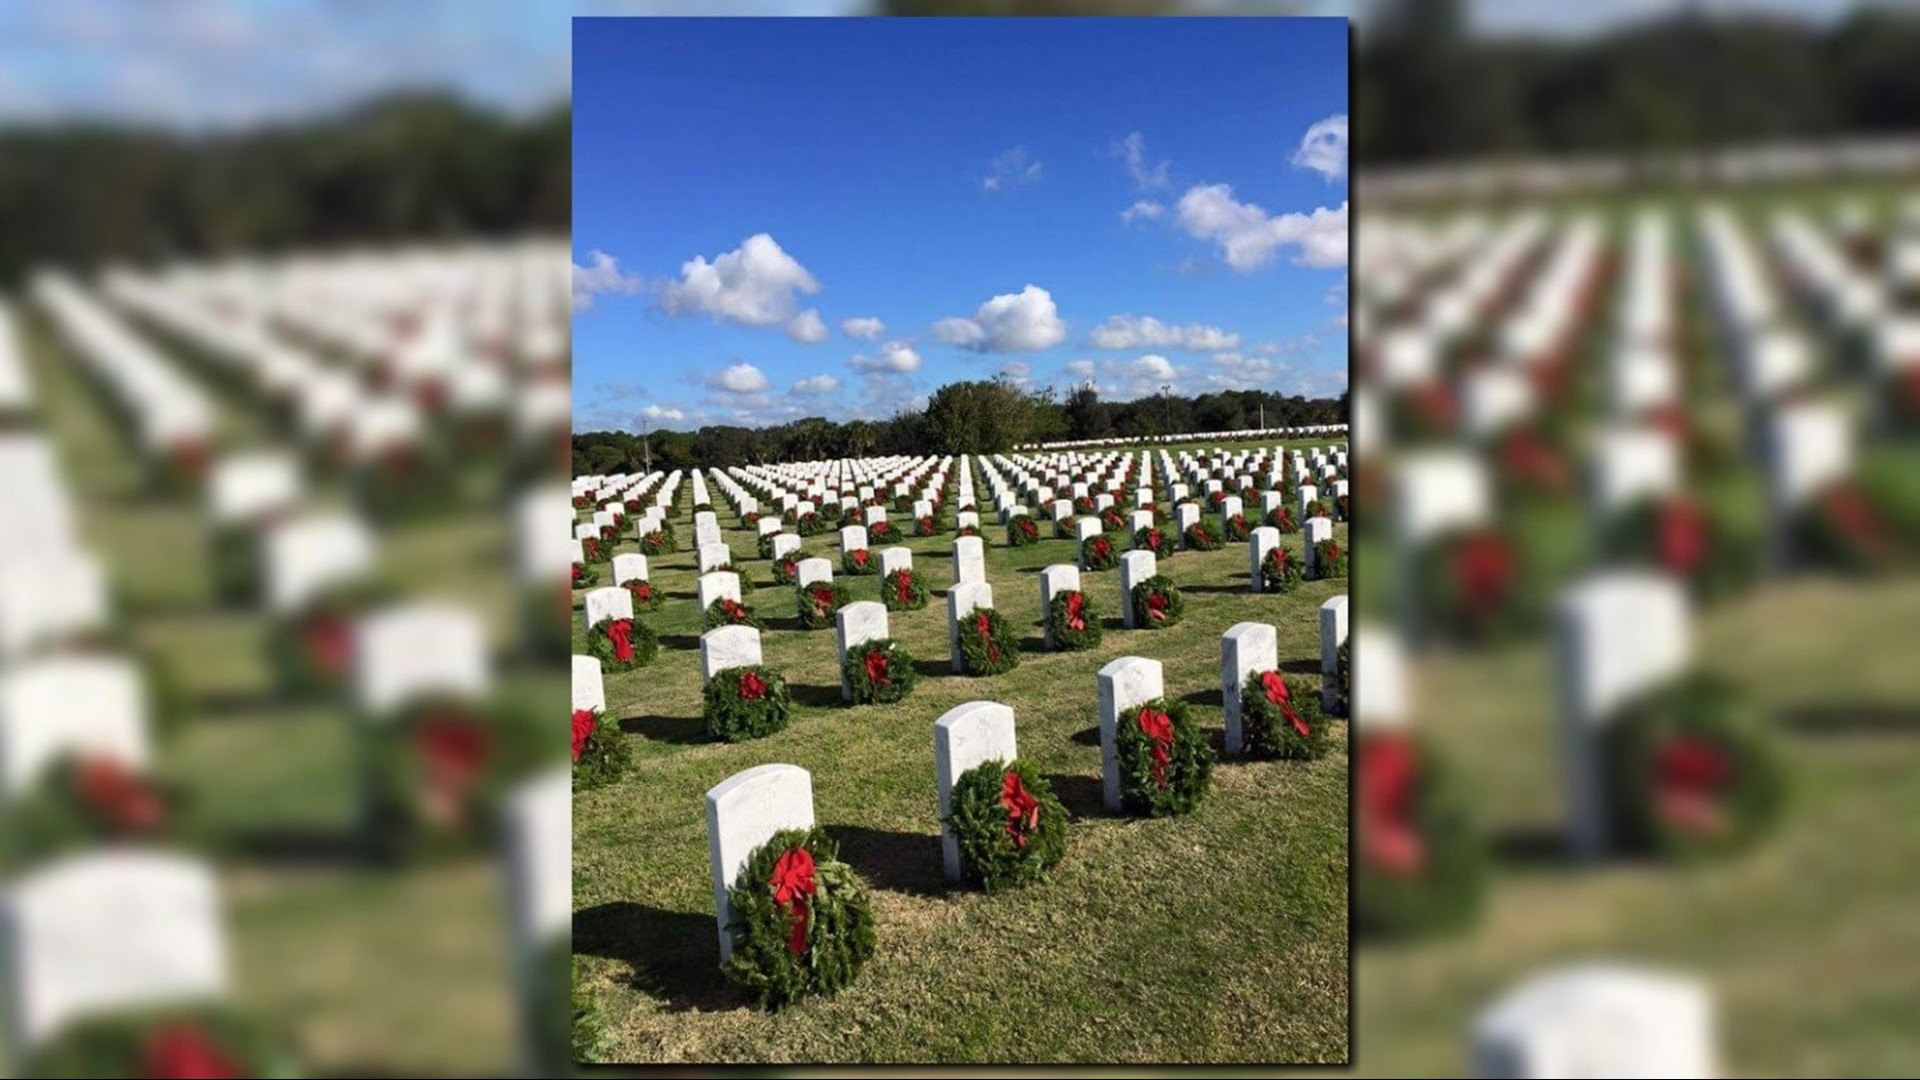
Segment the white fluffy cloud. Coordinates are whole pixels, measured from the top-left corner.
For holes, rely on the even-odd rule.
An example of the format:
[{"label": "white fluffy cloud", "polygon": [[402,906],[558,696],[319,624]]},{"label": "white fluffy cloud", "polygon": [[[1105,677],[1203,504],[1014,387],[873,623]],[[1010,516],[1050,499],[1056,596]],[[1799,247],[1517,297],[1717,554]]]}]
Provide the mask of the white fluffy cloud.
[{"label": "white fluffy cloud", "polygon": [[1205,380],[1209,387],[1219,389],[1243,389],[1278,390],[1277,380],[1286,366],[1272,359],[1244,357],[1238,353],[1227,352],[1209,358],[1214,370],[1208,373]]},{"label": "white fluffy cloud", "polygon": [[631,294],[639,292],[642,287],[642,279],[636,274],[623,273],[619,268],[617,258],[597,249],[590,252],[589,265],[571,264],[571,303],[574,311],[592,308],[595,293]]},{"label": "white fluffy cloud", "polygon": [[1337,114],[1314,123],[1305,134],[1291,160],[1293,167],[1308,169],[1321,173],[1329,182],[1345,175],[1348,165],[1348,118],[1346,114]]},{"label": "white fluffy cloud", "polygon": [[940,320],[933,327],[933,334],[943,342],[978,352],[1020,352],[1044,350],[1062,342],[1068,333],[1051,294],[1044,288],[1029,284],[1020,293],[996,295],[982,305],[971,318],[954,317]]},{"label": "white fluffy cloud", "polygon": [[854,370],[874,374],[903,374],[915,371],[921,366],[921,356],[905,342],[891,341],[880,346],[874,356],[856,355],[847,362]]},{"label": "white fluffy cloud", "polygon": [[1087,378],[1094,375],[1096,368],[1095,362],[1090,359],[1080,358],[1069,362],[1066,366],[1066,370],[1071,374],[1081,378]]},{"label": "white fluffy cloud", "polygon": [[818,293],[820,286],[811,274],[767,233],[760,233],[748,238],[736,249],[709,260],[699,255],[682,265],[680,278],[667,288],[661,299],[662,308],[672,314],[707,314],[714,318],[754,326],[770,326],[787,322],[799,313],[798,295]]},{"label": "white fluffy cloud", "polygon": [[990,163],[989,171],[982,179],[982,188],[987,191],[998,191],[1036,182],[1042,178],[1044,166],[1038,161],[1030,158],[1026,149],[1021,146],[1003,152]]},{"label": "white fluffy cloud", "polygon": [[766,391],[771,383],[760,369],[749,363],[742,362],[728,367],[712,379],[713,389],[736,395],[758,394]]},{"label": "white fluffy cloud", "polygon": [[842,320],[840,325],[843,333],[848,337],[863,340],[878,340],[884,330],[884,323],[878,317],[856,317]]},{"label": "white fluffy cloud", "polygon": [[1114,315],[1091,331],[1090,343],[1097,348],[1115,350],[1142,348],[1173,348],[1194,351],[1216,351],[1235,348],[1240,344],[1240,336],[1215,327],[1196,323],[1183,326],[1169,325],[1149,316]]},{"label": "white fluffy cloud", "polygon": [[1120,219],[1125,224],[1130,224],[1137,220],[1146,219],[1158,219],[1164,215],[1165,208],[1161,203],[1150,200],[1138,200],[1120,213]]},{"label": "white fluffy cloud", "polygon": [[1078,359],[1065,366],[1068,372],[1081,380],[1096,379],[1096,388],[1102,398],[1115,401],[1127,401],[1158,394],[1163,386],[1170,386],[1175,393],[1182,393],[1182,380],[1187,372],[1163,356],[1156,354],[1146,354],[1130,360],[1101,360]]},{"label": "white fluffy cloud", "polygon": [[1290,245],[1299,248],[1294,260],[1299,265],[1317,268],[1344,267],[1347,263],[1348,241],[1348,205],[1344,201],[1338,209],[1318,208],[1310,214],[1290,213],[1271,218],[1259,205],[1235,201],[1230,184],[1219,184],[1193,187],[1178,201],[1176,212],[1180,224],[1192,237],[1217,243],[1226,264],[1242,274],[1268,265],[1279,250]]},{"label": "white fluffy cloud", "polygon": [[1122,139],[1114,140],[1110,148],[1110,153],[1124,161],[1135,184],[1141,191],[1169,187],[1171,182],[1169,177],[1170,163],[1165,160],[1148,166],[1144,135],[1136,130]]},{"label": "white fluffy cloud", "polygon": [[664,407],[658,404],[650,404],[640,411],[640,415],[650,420],[657,421],[679,421],[684,420],[687,414],[683,409],[676,407]]},{"label": "white fluffy cloud", "polygon": [[809,308],[789,320],[785,329],[790,338],[801,343],[814,344],[824,341],[829,335],[829,330],[816,309]]},{"label": "white fluffy cloud", "polygon": [[811,377],[802,379],[791,385],[790,394],[794,397],[808,397],[819,396],[831,393],[839,388],[840,381],[830,374],[821,374]]}]

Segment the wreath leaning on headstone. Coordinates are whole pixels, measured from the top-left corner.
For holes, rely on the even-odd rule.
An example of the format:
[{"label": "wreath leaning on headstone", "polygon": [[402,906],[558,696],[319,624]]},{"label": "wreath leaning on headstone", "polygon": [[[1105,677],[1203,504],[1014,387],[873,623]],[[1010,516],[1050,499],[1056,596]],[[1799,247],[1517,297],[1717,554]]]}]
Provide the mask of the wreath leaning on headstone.
[{"label": "wreath leaning on headstone", "polygon": [[897,702],[909,696],[917,679],[913,658],[896,639],[886,638],[869,641],[848,649],[843,670],[856,705]]},{"label": "wreath leaning on headstone", "polygon": [[882,599],[889,611],[916,610],[924,608],[927,602],[927,588],[911,567],[894,570],[886,576],[882,584]]},{"label": "wreath leaning on headstone", "polygon": [[1299,533],[1300,526],[1289,507],[1284,503],[1275,507],[1266,517],[1266,524],[1275,528],[1283,534]]},{"label": "wreath leaning on headstone", "polygon": [[960,619],[959,642],[966,675],[991,676],[1015,669],[1020,661],[1018,633],[1014,625],[994,608],[978,608]]},{"label": "wreath leaning on headstone", "polygon": [[1131,596],[1135,614],[1135,628],[1161,629],[1173,626],[1181,620],[1184,612],[1184,600],[1176,584],[1168,576],[1156,574],[1134,585]]},{"label": "wreath leaning on headstone", "polygon": [[67,1026],[48,1043],[32,1052],[21,1075],[91,1077],[200,1077],[231,1076],[266,1077],[299,1075],[301,1070],[289,1049],[291,1042],[280,1033],[226,1005],[167,1008],[88,1019]]},{"label": "wreath leaning on headstone", "polygon": [[1118,547],[1111,538],[1103,533],[1094,535],[1081,541],[1081,558],[1084,568],[1089,571],[1109,570],[1118,564]]},{"label": "wreath leaning on headstone", "polygon": [[1123,711],[1116,723],[1116,752],[1120,776],[1123,810],[1133,815],[1159,817],[1185,814],[1196,807],[1207,789],[1215,755],[1203,731],[1192,721],[1185,703],[1162,697]]},{"label": "wreath leaning on headstone", "polygon": [[797,614],[804,628],[821,629],[833,626],[835,614],[850,601],[850,593],[845,585],[837,581],[817,581],[796,589]]},{"label": "wreath leaning on headstone", "polygon": [[1132,550],[1145,550],[1153,552],[1158,560],[1170,558],[1177,552],[1177,545],[1173,536],[1156,524],[1147,526],[1135,531],[1132,538]]},{"label": "wreath leaning on headstone", "polygon": [[1025,514],[1012,517],[1007,526],[1007,546],[1012,547],[1021,547],[1038,543],[1041,538],[1039,526],[1032,516]]},{"label": "wreath leaning on headstone", "polygon": [[809,557],[805,549],[795,549],[772,563],[772,575],[776,584],[785,585],[795,584],[797,577],[797,567],[800,560]]},{"label": "wreath leaning on headstone", "polygon": [[1256,758],[1317,759],[1324,755],[1328,746],[1327,725],[1321,711],[1319,690],[1303,680],[1286,678],[1279,671],[1268,671],[1250,673],[1240,692],[1243,749],[1248,755]]},{"label": "wreath leaning on headstone", "polygon": [[655,588],[648,579],[630,579],[622,584],[629,594],[635,611],[656,611],[664,604],[664,596],[661,590]]},{"label": "wreath leaning on headstone", "polygon": [[1103,626],[1091,600],[1081,590],[1066,590],[1054,595],[1050,600],[1047,616],[1053,644],[1056,651],[1077,651],[1098,647],[1103,635]]},{"label": "wreath leaning on headstone", "polygon": [[1333,579],[1346,577],[1348,570],[1348,553],[1333,539],[1329,538],[1314,543],[1316,579]]},{"label": "wreath leaning on headstone", "polygon": [[631,759],[631,748],[621,735],[616,721],[602,710],[575,708],[571,714],[572,777],[576,789],[596,787],[611,781],[624,771]]},{"label": "wreath leaning on headstone", "polygon": [[588,652],[601,661],[603,669],[621,671],[648,665],[657,657],[659,648],[656,634],[647,624],[631,618],[610,618],[595,624],[587,633]]},{"label": "wreath leaning on headstone", "polygon": [[843,551],[841,560],[843,572],[851,575],[864,576],[878,573],[880,562],[874,552],[867,548],[855,548]]},{"label": "wreath leaning on headstone", "polygon": [[759,630],[764,626],[755,615],[753,609],[738,600],[723,596],[710,603],[703,614],[703,629],[710,630],[718,627],[732,625],[745,625]]},{"label": "wreath leaning on headstone", "polygon": [[783,677],[760,664],[723,669],[709,679],[703,691],[703,718],[708,736],[718,740],[735,742],[762,737],[786,727],[790,708],[790,691]]},{"label": "wreath leaning on headstone", "polygon": [[989,760],[969,770],[957,779],[950,794],[950,812],[945,820],[959,848],[963,870],[968,880],[980,884],[988,894],[1040,881],[1064,854],[1066,835],[1066,812],[1044,778],[1023,761]]},{"label": "wreath leaning on headstone", "polygon": [[1224,535],[1226,540],[1237,542],[1245,541],[1250,534],[1251,527],[1244,514],[1235,514],[1227,519],[1224,526]]},{"label": "wreath leaning on headstone", "polygon": [[1486,851],[1465,793],[1423,741],[1402,730],[1362,732],[1355,738],[1355,926],[1365,935],[1406,936],[1457,927],[1472,919],[1480,909],[1486,874]]},{"label": "wreath leaning on headstone", "polygon": [[1219,530],[1209,521],[1199,520],[1185,530],[1183,535],[1189,548],[1204,551],[1218,550],[1222,545],[1223,541]]},{"label": "wreath leaning on headstone", "polygon": [[18,868],[61,853],[120,841],[181,843],[182,793],[157,782],[151,775],[111,758],[75,755],[47,766],[32,787],[15,800],[8,812],[7,828],[0,835],[0,853],[6,866]]},{"label": "wreath leaning on headstone", "polygon": [[726,975],[752,995],[762,1007],[778,1009],[814,994],[831,994],[849,983],[875,951],[877,940],[869,892],[851,868],[837,859],[837,848],[820,829],[782,829],[750,855],[743,870],[728,891],[733,917],[727,928],[733,943],[732,955],[723,968]]}]

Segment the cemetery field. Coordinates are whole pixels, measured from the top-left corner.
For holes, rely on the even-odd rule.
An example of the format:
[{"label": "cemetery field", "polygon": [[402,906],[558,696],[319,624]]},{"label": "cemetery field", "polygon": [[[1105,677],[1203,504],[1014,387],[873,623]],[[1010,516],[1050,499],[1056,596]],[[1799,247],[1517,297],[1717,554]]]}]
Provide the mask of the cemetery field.
[{"label": "cemetery field", "polygon": [[1356,1064],[1368,1076],[1450,1076],[1467,1071],[1469,1029],[1479,1008],[1531,974],[1555,964],[1600,958],[1669,967],[1700,977],[1715,995],[1726,1075],[1911,1075],[1920,1070],[1920,1047],[1912,1038],[1912,1003],[1920,994],[1920,929],[1911,915],[1920,869],[1920,682],[1907,641],[1920,621],[1920,580],[1850,583],[1816,580],[1774,585],[1700,614],[1700,658],[1750,689],[1776,737],[1793,782],[1778,834],[1746,856],[1693,869],[1617,860],[1582,869],[1566,863],[1558,829],[1563,817],[1550,659],[1543,645],[1421,662],[1417,721],[1473,792],[1493,843],[1496,864],[1485,920],[1458,934],[1410,945],[1369,944],[1358,952],[1355,1030],[1361,1033]]},{"label": "cemetery field", "polygon": [[[34,319],[22,326],[42,424],[55,442],[74,497],[80,533],[105,560],[130,642],[177,686],[189,709],[184,728],[157,747],[157,773],[187,793],[192,852],[212,857],[220,870],[236,1000],[288,1031],[312,1075],[496,1075],[518,1052],[502,872],[497,860],[479,857],[402,870],[373,869],[358,859],[354,841],[357,769],[352,712],[340,702],[291,703],[276,695],[267,652],[266,617],[254,609],[221,608],[213,598],[201,500],[157,497],[141,490],[136,463],[102,398]],[[396,525],[381,531],[376,574],[400,593],[452,596],[486,615],[503,693],[545,705],[558,700],[567,680],[552,663],[545,670],[511,661],[518,635],[506,531],[498,506],[476,500],[443,518]],[[220,415],[235,446],[265,444],[273,434],[256,412],[233,402]],[[346,492],[319,485],[307,505],[351,505]]]},{"label": "cemetery field", "polygon": [[[707,742],[702,725],[691,492],[683,487],[672,515],[684,550],[648,560],[666,606],[640,618],[657,629],[662,651],[651,667],[605,674],[606,703],[634,748],[634,766],[614,784],[574,795],[574,977],[600,1004],[611,1038],[603,1060],[618,1062],[1215,1061],[1342,1063],[1349,1059],[1348,774],[1344,724],[1335,727],[1336,749],[1317,762],[1221,762],[1203,804],[1187,818],[1139,821],[1107,814],[1101,802],[1095,671],[1114,658],[1137,654],[1164,662],[1168,697],[1183,699],[1220,746],[1220,633],[1243,619],[1276,625],[1281,669],[1313,681],[1319,670],[1318,605],[1346,589],[1345,580],[1306,582],[1290,595],[1250,594],[1245,543],[1160,561],[1187,599],[1185,619],[1167,630],[1120,630],[1118,569],[1082,574],[1082,586],[1106,622],[1104,642],[1085,652],[1042,652],[1038,570],[1076,557],[1072,539],[1010,549],[993,514],[982,514],[987,573],[996,607],[1024,632],[1021,666],[997,677],[973,678],[950,673],[945,600],[952,534],[903,540],[931,589],[925,609],[890,613],[891,633],[917,658],[918,686],[901,704],[852,708],[841,704],[833,630],[800,630],[791,586],[778,586],[733,512],[714,500],[736,567],[756,588],[742,598],[763,622],[764,663],[787,677],[796,703],[787,729],[745,744]],[[812,773],[816,818],[873,891],[879,948],[850,987],[770,1014],[757,1008],[719,972],[703,794],[730,774],[771,761],[796,764]],[[1072,817],[1065,858],[1047,882],[991,897],[943,877],[933,753],[933,721],[971,700],[994,700],[1015,709],[1020,755],[1047,777]],[[837,575],[857,599],[878,599],[881,578]],[[837,533],[807,537],[805,550],[840,563]],[[586,651],[576,609],[574,652]],[[630,527],[617,551],[637,550]],[[1298,557],[1302,535],[1281,537]]]}]

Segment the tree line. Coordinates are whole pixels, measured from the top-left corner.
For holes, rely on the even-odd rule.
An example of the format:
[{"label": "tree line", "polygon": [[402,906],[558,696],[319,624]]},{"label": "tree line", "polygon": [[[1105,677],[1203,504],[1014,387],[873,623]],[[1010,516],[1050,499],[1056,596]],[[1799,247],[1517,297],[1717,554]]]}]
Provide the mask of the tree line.
[{"label": "tree line", "polygon": [[574,475],[733,466],[774,462],[900,454],[976,454],[1006,452],[1023,443],[1075,439],[1136,438],[1188,432],[1242,430],[1259,426],[1281,427],[1347,423],[1347,397],[1312,399],[1256,390],[1215,392],[1193,396],[1165,394],[1123,402],[1102,401],[1092,386],[1079,386],[1062,397],[1051,388],[1027,390],[1003,379],[951,383],[934,392],[924,410],[905,410],[886,420],[835,421],[815,416],[763,428],[711,424],[691,431],[658,430],[645,437],[629,430],[574,433],[572,463]]}]

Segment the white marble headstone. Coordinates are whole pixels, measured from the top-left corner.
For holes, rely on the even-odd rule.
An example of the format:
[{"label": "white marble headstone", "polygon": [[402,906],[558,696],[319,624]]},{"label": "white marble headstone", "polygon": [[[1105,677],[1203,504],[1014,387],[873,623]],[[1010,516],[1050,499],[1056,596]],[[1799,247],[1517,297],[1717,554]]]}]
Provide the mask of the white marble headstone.
[{"label": "white marble headstone", "polygon": [[108,619],[107,582],[100,559],[79,550],[55,548],[40,554],[22,554],[0,558],[0,660],[19,658],[38,646],[67,636],[101,628]]},{"label": "white marble headstone", "polygon": [[277,523],[267,531],[262,549],[268,605],[276,615],[296,614],[321,591],[371,571],[374,552],[374,535],[364,522],[346,513],[322,513]]},{"label": "white marble headstone", "polygon": [[470,609],[428,600],[390,608],[361,618],[355,633],[355,680],[359,704],[370,717],[383,720],[421,694],[443,694],[474,699],[488,692],[489,675],[483,624]]},{"label": "white marble headstone", "polygon": [[216,525],[231,525],[254,520],[263,515],[290,508],[300,496],[299,462],[289,453],[280,451],[255,451],[229,456],[215,463],[208,474],[209,515]]},{"label": "white marble headstone", "polygon": [[999,760],[1011,763],[1017,758],[1014,709],[992,701],[975,701],[958,706],[941,716],[934,726],[934,743],[939,812],[942,822],[942,845],[945,874],[952,880],[960,880],[964,874],[960,849],[946,819],[951,810],[951,793],[956,782],[967,772],[988,761]]},{"label": "white marble headstone", "polygon": [[815,823],[810,773],[791,764],[765,764],[734,774],[707,792],[705,802],[715,910],[722,964],[732,957],[732,941],[726,925],[734,918],[728,894],[754,851],[784,829],[811,829]]},{"label": "white marble headstone", "polygon": [[1473,1029],[1474,1076],[1510,1080],[1569,1078],[1576,1080],[1655,1080],[1659,1078],[1706,1080],[1719,1076],[1712,1002],[1706,988],[1694,979],[1624,965],[1597,963],[1564,968],[1530,979],[1482,1012]]},{"label": "white marble headstone", "polygon": [[703,685],[719,672],[732,668],[763,664],[760,632],[753,627],[742,625],[726,625],[704,632],[700,638],[701,664]]},{"label": "white marble headstone", "polygon": [[1220,680],[1225,721],[1225,747],[1228,754],[1240,754],[1245,746],[1241,698],[1246,679],[1253,673],[1278,670],[1277,635],[1274,625],[1249,621],[1234,624],[1222,635]]},{"label": "white marble headstone", "polygon": [[1097,674],[1098,692],[1098,716],[1103,764],[1103,791],[1105,806],[1116,813],[1124,808],[1117,752],[1118,723],[1131,721],[1130,712],[1141,705],[1164,695],[1163,669],[1160,661],[1142,657],[1128,656],[1118,658],[1103,666]]},{"label": "white marble headstone", "polygon": [[43,770],[68,754],[106,758],[144,772],[151,756],[145,688],[138,669],[125,658],[80,654],[50,656],[13,665],[0,675],[0,802],[25,793],[39,778]]},{"label": "white marble headstone", "polygon": [[1051,624],[1047,617],[1053,598],[1063,592],[1081,591],[1079,568],[1072,564],[1055,564],[1044,567],[1038,576],[1041,595],[1041,615],[1045,629],[1044,634],[1047,646],[1050,650],[1054,644]]},{"label": "white marble headstone", "polygon": [[845,673],[845,664],[849,650],[864,643],[889,637],[888,610],[883,603],[876,601],[857,601],[845,605],[836,612],[836,631],[837,655],[841,673],[841,687],[844,700],[851,700],[852,690]]},{"label": "white marble headstone", "polygon": [[952,670],[957,673],[964,671],[964,658],[960,645],[960,621],[980,608],[992,608],[994,604],[991,584],[983,580],[958,583],[950,588],[947,595],[950,639],[950,658]]},{"label": "white marble headstone", "polygon": [[616,585],[623,585],[630,581],[649,581],[649,567],[646,555],[636,553],[620,553],[612,557],[612,572],[613,580]]},{"label": "white marble headstone", "polygon": [[583,613],[586,627],[590,629],[601,622],[614,619],[633,619],[632,595],[626,588],[619,586],[604,586],[587,591],[583,598]]},{"label": "white marble headstone", "polygon": [[731,599],[737,602],[741,601],[741,587],[739,575],[732,571],[713,571],[699,576],[696,583],[697,600],[700,611],[704,614],[713,603],[723,598]]},{"label": "white marble headstone", "polygon": [[571,708],[575,710],[586,709],[597,711],[605,709],[604,683],[602,667],[598,658],[588,655],[573,654],[571,658]]},{"label": "white marble headstone", "polygon": [[981,537],[957,537],[952,543],[952,558],[954,583],[984,582],[986,578],[984,555],[984,544]]},{"label": "white marble headstone", "polygon": [[833,567],[830,561],[822,557],[814,557],[800,560],[797,566],[797,584],[802,588],[819,582],[830,582],[833,577]]},{"label": "white marble headstone", "polygon": [[1250,531],[1248,543],[1250,566],[1250,590],[1257,593],[1263,591],[1263,581],[1261,571],[1261,566],[1269,551],[1281,545],[1281,535],[1278,529],[1272,526],[1259,526]]},{"label": "white marble headstone", "polygon": [[1319,608],[1320,664],[1322,679],[1322,708],[1329,714],[1333,713],[1338,699],[1338,649],[1347,641],[1349,622],[1348,595],[1342,594],[1328,598]]}]

